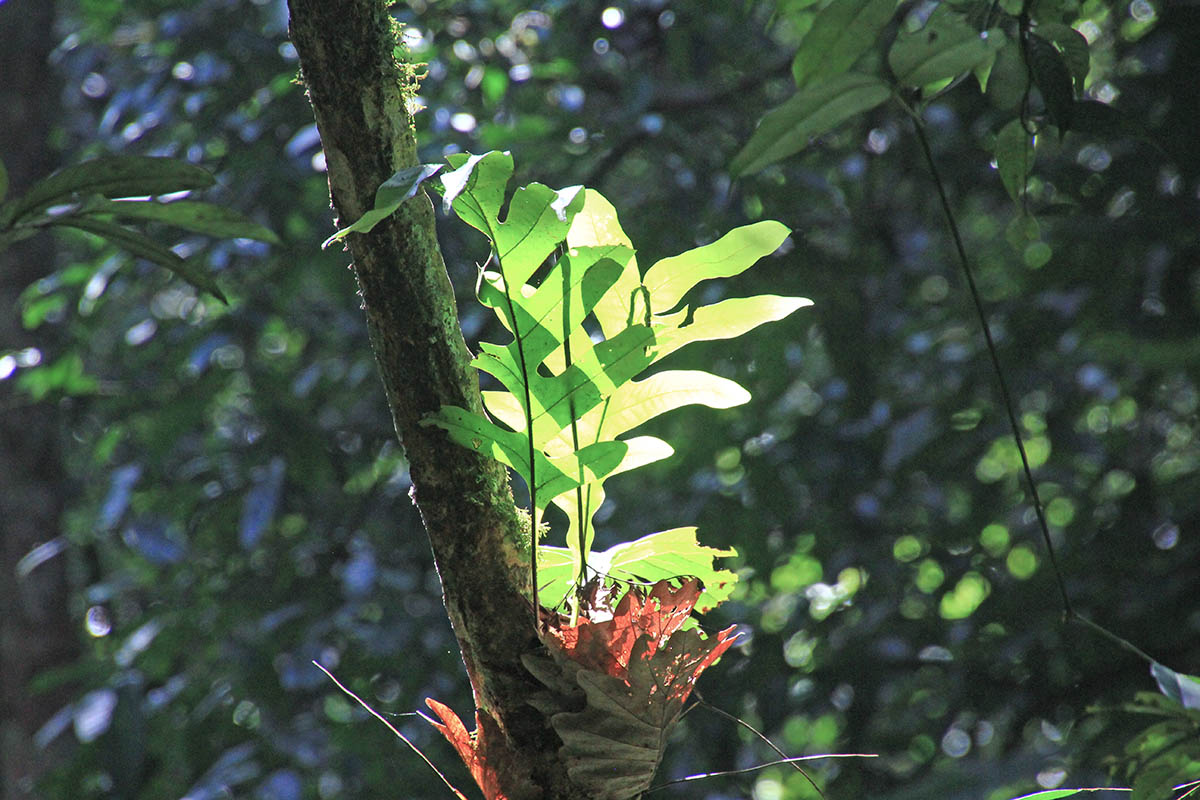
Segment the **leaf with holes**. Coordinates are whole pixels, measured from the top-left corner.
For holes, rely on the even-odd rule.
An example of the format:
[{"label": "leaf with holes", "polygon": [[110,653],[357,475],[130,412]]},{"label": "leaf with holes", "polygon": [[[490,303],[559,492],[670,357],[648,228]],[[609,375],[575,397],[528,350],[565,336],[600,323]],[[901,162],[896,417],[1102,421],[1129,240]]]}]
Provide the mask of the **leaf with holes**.
[{"label": "leaf with holes", "polygon": [[[565,580],[557,555],[546,552],[555,604],[589,577],[585,567],[594,533],[592,519],[604,500],[603,483],[607,477],[670,456],[672,448],[654,437],[619,438],[638,424],[686,403],[724,409],[747,401],[750,395],[733,381],[697,371],[664,371],[638,381],[632,380],[654,362],[695,341],[729,338],[788,315],[809,302],[805,299],[772,296],[732,299],[693,310],[680,305],[695,286],[705,280],[737,275],[779,248],[790,232],[778,222],[762,222],[738,228],[710,244],[656,263],[643,275],[613,207],[599,193],[574,187],[557,191],[536,183],[507,194],[514,164],[509,153],[451,156],[452,172],[441,176],[445,201],[464,220],[487,235],[493,249],[477,286],[478,299],[493,311],[512,337],[506,345],[483,342],[472,365],[494,377],[503,388],[482,393],[489,418],[448,406],[423,421],[442,428],[454,442],[490,455],[520,473],[530,488],[534,520],[553,502],[565,511],[569,522],[567,545],[571,567]],[[644,572],[652,578],[667,577],[667,564],[687,566],[686,575],[716,576],[711,564],[716,551],[700,547],[693,535],[654,538],[654,547],[630,550],[653,558]],[[723,573],[713,586],[733,583]],[[637,574],[632,566],[622,563],[623,574]]]}]

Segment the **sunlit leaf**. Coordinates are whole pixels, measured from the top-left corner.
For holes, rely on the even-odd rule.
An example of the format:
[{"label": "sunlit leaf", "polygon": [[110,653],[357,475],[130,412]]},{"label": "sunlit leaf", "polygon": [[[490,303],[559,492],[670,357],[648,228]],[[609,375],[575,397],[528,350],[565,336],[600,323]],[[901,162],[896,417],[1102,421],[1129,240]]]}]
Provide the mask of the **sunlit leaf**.
[{"label": "sunlit leaf", "polygon": [[734,229],[713,243],[658,261],[646,271],[643,281],[650,294],[652,307],[656,313],[666,312],[675,308],[689,290],[703,280],[738,275],[763,257],[774,252],[790,233],[787,227],[776,221],[764,221]]},{"label": "sunlit leaf", "polygon": [[[673,448],[656,437],[615,438],[663,412],[691,403],[724,409],[747,401],[750,395],[733,381],[703,372],[667,371],[633,382],[653,361],[694,341],[732,337],[793,312],[808,300],[770,296],[726,301],[695,310],[670,311],[693,286],[706,279],[735,276],[778,248],[790,233],[780,222],[762,222],[737,229],[713,243],[656,263],[643,278],[613,207],[599,193],[573,188],[557,192],[537,183],[514,191],[501,220],[513,164],[508,153],[451,156],[452,172],[442,177],[446,200],[463,220],[487,234],[494,248],[488,269],[481,273],[477,294],[514,337],[506,346],[482,341],[472,365],[496,378],[506,391],[484,391],[485,408],[501,425],[457,408],[445,407],[424,422],[444,428],[456,443],[490,455],[520,473],[532,487],[536,510],[555,503],[568,517],[566,556],[543,566],[551,572],[537,581],[559,599],[581,584],[593,535],[591,519],[603,503],[605,478],[670,456]],[[654,578],[696,574],[717,587],[732,585],[728,575],[711,570],[714,551],[666,534],[632,551]],[[583,325],[591,316],[601,322],[602,338]],[[618,559],[615,569],[633,575],[632,559]],[[655,347],[659,334],[672,339],[664,350]],[[705,603],[727,596],[715,587]]]},{"label": "sunlit leaf", "polygon": [[849,119],[884,102],[891,96],[891,89],[878,77],[853,73],[846,73],[806,87],[781,105],[765,114],[750,140],[729,165],[730,173],[736,176],[754,173],[766,166],[801,151],[809,145],[810,140],[827,132]]},{"label": "sunlit leaf", "polygon": [[[587,560],[590,571],[622,580],[648,583],[680,576],[692,576],[699,580],[703,589],[695,606],[700,613],[710,610],[728,598],[737,582],[736,573],[714,567],[714,559],[736,556],[736,550],[705,547],[696,540],[696,527],[684,527],[647,535],[631,542],[620,543],[602,552],[589,553]],[[572,571],[575,563],[571,549],[544,545],[539,548],[539,580],[548,597],[562,597],[568,593],[576,576]]]},{"label": "sunlit leaf", "polygon": [[691,323],[680,327],[670,327],[656,332],[655,362],[693,342],[735,338],[763,324],[783,319],[798,309],[813,305],[810,299],[798,297],[784,297],[773,295],[761,295],[745,298],[732,298],[694,309]]},{"label": "sunlit leaf", "polygon": [[[443,406],[438,413],[423,420],[423,424],[439,426],[459,445],[485,454],[514,469],[528,482],[531,475],[528,440],[522,433],[507,431],[479,416],[453,406]],[[619,464],[627,447],[621,442],[611,441],[594,443],[580,450],[577,454],[551,459],[535,448],[534,457],[536,488],[539,495],[539,507],[545,509],[553,497],[580,484],[580,480],[575,476],[581,473],[589,480],[595,480],[607,474]]]}]

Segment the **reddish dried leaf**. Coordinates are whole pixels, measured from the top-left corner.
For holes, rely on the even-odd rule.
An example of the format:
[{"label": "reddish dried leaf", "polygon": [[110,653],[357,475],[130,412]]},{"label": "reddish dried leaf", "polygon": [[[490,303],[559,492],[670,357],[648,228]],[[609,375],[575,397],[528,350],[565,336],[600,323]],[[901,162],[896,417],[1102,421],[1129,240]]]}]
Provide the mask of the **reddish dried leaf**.
[{"label": "reddish dried leaf", "polygon": [[453,746],[483,793],[485,800],[516,800],[530,796],[528,776],[519,766],[504,742],[503,735],[493,718],[485,713],[476,712],[476,730],[470,734],[455,712],[447,706],[431,698],[426,698],[426,705],[441,719],[441,723],[426,718]]},{"label": "reddish dried leaf", "polygon": [[609,596],[601,596],[602,588],[599,583],[589,585],[585,601],[585,613],[574,627],[561,616],[550,624],[549,630],[569,657],[588,668],[616,677],[624,677],[635,642],[644,637],[648,643],[647,655],[652,655],[686,622],[702,591],[699,581],[692,577],[676,587],[668,580],[658,581],[648,594],[636,587],[629,589],[611,612],[606,607]]},{"label": "reddish dried leaf", "polygon": [[[733,626],[708,639],[695,630],[681,630],[701,592],[699,582],[690,579],[677,588],[668,581],[660,581],[648,592],[636,587],[629,590],[610,613],[597,602],[594,589],[585,598],[586,615],[573,627],[561,616],[550,624],[546,641],[554,661],[527,659],[525,664],[552,692],[552,696],[539,698],[536,704],[550,713],[551,723],[564,743],[561,753],[567,759],[569,775],[596,800],[619,800],[636,796],[648,788],[662,756],[668,735],[701,673],[735,643]],[[551,664],[558,663],[558,675]]]}]

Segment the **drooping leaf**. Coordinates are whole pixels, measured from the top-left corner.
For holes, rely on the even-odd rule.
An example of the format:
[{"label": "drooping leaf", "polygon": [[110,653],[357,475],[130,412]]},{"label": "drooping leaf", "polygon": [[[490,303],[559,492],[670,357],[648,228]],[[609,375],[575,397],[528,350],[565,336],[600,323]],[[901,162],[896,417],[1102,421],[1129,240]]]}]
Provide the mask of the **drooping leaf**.
[{"label": "drooping leaf", "polygon": [[810,83],[846,72],[860,57],[874,46],[876,38],[889,22],[896,7],[896,0],[834,0],[817,14],[810,29],[803,38],[793,64],[792,71],[797,87],[801,88]]},{"label": "drooping leaf", "polygon": [[1009,195],[1015,203],[1019,203],[1023,195],[1034,160],[1033,137],[1025,129],[1022,119],[1013,119],[997,134],[994,152],[998,171],[1002,182]]},{"label": "drooping leaf", "polygon": [[997,30],[981,33],[971,26],[967,19],[948,4],[940,4],[920,30],[899,32],[888,53],[888,62],[898,82],[903,86],[918,88],[969,72],[992,57],[1004,42],[1003,33]]},{"label": "drooping leaf", "polygon": [[402,169],[396,172],[376,190],[373,208],[367,211],[357,220],[328,238],[321,246],[325,248],[353,232],[366,233],[370,231],[380,222],[392,214],[407,200],[415,196],[421,184],[427,179],[438,173],[445,166],[441,164],[422,164]]},{"label": "drooping leaf", "polygon": [[180,228],[220,238],[243,238],[279,244],[280,240],[271,230],[248,219],[242,214],[232,209],[206,202],[181,200],[168,203],[153,201],[113,201],[96,198],[87,202],[82,211],[89,216],[98,215],[160,222]]},{"label": "drooping leaf", "polygon": [[1028,70],[1024,62],[1019,41],[1007,40],[997,53],[989,73],[984,95],[997,108],[1003,111],[1016,112],[1021,105],[1030,84]]},{"label": "drooping leaf", "polygon": [[1035,34],[1030,34],[1026,40],[1026,53],[1033,80],[1042,95],[1047,114],[1054,125],[1063,133],[1070,129],[1075,102],[1071,71],[1063,57],[1051,42]]},{"label": "drooping leaf", "polygon": [[166,268],[196,288],[209,293],[224,303],[228,302],[213,277],[205,270],[144,235],[114,223],[88,217],[66,216],[55,224],[76,228],[101,237],[134,255],[149,260]]},{"label": "drooping leaf", "polygon": [[110,198],[158,195],[188,190],[207,188],[215,183],[211,174],[202,168],[177,159],[139,156],[110,156],[96,159],[62,169],[37,183],[9,208],[7,219],[0,222],[8,222],[56,203],[68,200],[74,196],[99,195]]},{"label": "drooping leaf", "polygon": [[1067,25],[1059,23],[1039,23],[1037,27],[1037,35],[1053,43],[1060,50],[1072,76],[1076,92],[1082,92],[1090,69],[1090,55],[1088,41],[1080,32]]},{"label": "drooping leaf", "polygon": [[729,164],[731,175],[738,176],[754,173],[773,163],[803,150],[813,138],[822,135],[847,120],[882,103],[891,96],[891,89],[878,77],[854,73],[846,73],[805,87],[778,107],[766,113],[749,141]]},{"label": "drooping leaf", "polygon": [[1155,662],[1151,667],[1151,672],[1163,694],[1188,709],[1200,710],[1200,679],[1194,676],[1176,672],[1161,664]]}]

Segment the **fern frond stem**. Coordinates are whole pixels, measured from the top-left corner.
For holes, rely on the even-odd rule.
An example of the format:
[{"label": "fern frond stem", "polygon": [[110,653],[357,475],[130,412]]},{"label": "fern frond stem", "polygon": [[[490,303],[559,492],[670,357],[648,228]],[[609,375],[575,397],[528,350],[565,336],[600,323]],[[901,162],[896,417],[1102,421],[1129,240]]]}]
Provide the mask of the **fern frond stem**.
[{"label": "fern frond stem", "polygon": [[[587,527],[588,521],[585,517],[583,497],[585,482],[584,470],[581,463],[576,471],[579,484],[575,490],[577,523],[579,527],[578,539],[580,567],[576,583],[575,599],[572,605],[571,625],[577,624],[582,587],[586,581]],[[565,370],[569,370],[573,364],[570,341],[572,328],[570,316],[571,300],[569,289],[571,285],[570,270],[570,257],[560,257],[559,263],[564,287],[563,312],[563,333]],[[580,445],[574,396],[567,395],[573,451],[578,457]]]},{"label": "fern frond stem", "polygon": [[537,555],[540,519],[537,502],[536,449],[534,442],[530,372],[524,352],[523,334],[519,327],[509,282],[504,276],[503,269],[497,252],[497,261],[504,287],[504,294],[510,318],[513,325],[513,336],[516,343],[525,401],[524,405],[529,464],[529,483],[531,532],[530,537],[530,569],[532,610],[535,631],[541,631],[541,623],[538,593],[537,570]]},{"label": "fern frond stem", "polygon": [[1056,556],[1044,510],[1026,451],[1014,407],[1014,403],[999,358],[998,353],[959,229],[945,191],[945,187],[931,150],[923,121],[917,112],[910,109],[918,141],[934,183],[942,210],[947,222],[983,334],[1004,407],[1018,451],[1029,493],[1063,605],[1065,615],[1069,618],[1075,615]]}]

